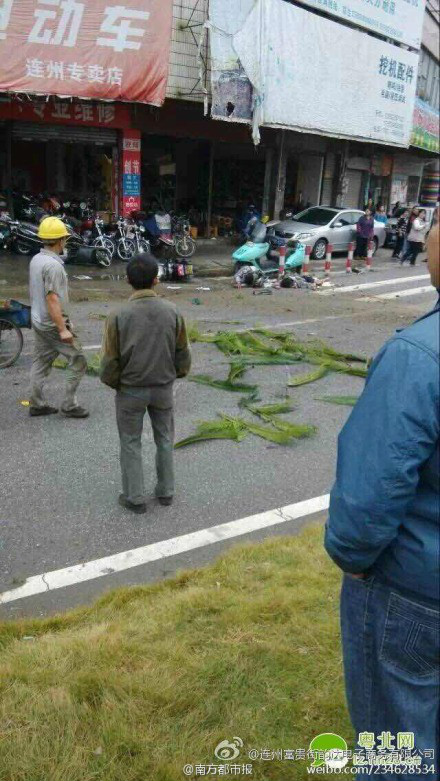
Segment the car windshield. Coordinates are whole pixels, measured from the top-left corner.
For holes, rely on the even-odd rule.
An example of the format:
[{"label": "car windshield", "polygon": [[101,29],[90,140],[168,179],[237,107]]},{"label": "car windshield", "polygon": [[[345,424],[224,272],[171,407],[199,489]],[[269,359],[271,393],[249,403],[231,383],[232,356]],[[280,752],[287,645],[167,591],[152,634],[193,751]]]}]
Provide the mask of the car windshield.
[{"label": "car windshield", "polygon": [[328,224],[337,214],[337,210],[316,207],[312,207],[294,216],[295,221],[321,226]]}]

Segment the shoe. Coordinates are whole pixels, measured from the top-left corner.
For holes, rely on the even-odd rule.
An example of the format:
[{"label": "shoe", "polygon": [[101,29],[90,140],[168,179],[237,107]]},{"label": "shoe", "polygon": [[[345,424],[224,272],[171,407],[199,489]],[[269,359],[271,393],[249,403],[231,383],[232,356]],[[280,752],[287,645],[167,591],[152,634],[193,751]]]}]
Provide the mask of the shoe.
[{"label": "shoe", "polygon": [[74,418],[87,418],[90,413],[85,409],[79,406],[78,406],[68,410],[61,410],[63,414],[67,417]]},{"label": "shoe", "polygon": [[147,510],[147,506],[145,502],[137,504],[131,502],[122,494],[120,494],[118,500],[119,504],[124,508],[129,510],[137,514],[145,514]]},{"label": "shoe", "polygon": [[168,506],[172,505],[173,501],[173,496],[168,496],[170,497],[157,497],[159,502],[162,506]]},{"label": "shoe", "polygon": [[50,415],[58,413],[58,408],[53,407],[48,405],[45,405],[40,407],[35,407],[29,406],[29,412],[30,416],[43,416]]}]

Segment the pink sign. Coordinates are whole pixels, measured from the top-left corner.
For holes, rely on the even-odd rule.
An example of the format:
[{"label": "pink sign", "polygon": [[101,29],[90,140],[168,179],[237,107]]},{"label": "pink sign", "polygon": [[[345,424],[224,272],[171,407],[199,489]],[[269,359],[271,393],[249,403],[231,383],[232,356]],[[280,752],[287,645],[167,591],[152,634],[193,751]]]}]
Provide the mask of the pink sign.
[{"label": "pink sign", "polygon": [[84,97],[109,100],[126,100],[161,105],[165,97],[167,78],[172,19],[172,0],[126,0],[125,4],[117,0],[0,0],[0,61],[2,65],[0,77],[0,91]]}]

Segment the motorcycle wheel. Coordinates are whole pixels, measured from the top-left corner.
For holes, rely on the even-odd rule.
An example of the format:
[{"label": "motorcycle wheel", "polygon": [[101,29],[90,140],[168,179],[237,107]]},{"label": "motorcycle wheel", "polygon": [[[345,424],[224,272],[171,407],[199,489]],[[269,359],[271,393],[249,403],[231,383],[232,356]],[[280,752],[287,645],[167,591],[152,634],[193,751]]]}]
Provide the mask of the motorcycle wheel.
[{"label": "motorcycle wheel", "polygon": [[110,252],[106,247],[97,247],[95,254],[97,264],[104,267],[108,267],[111,265],[112,259]]},{"label": "motorcycle wheel", "polygon": [[14,243],[14,249],[17,253],[18,254],[25,256],[29,255],[32,251],[28,244],[17,239]]},{"label": "motorcycle wheel", "polygon": [[103,239],[98,238],[94,240],[93,247],[106,249],[110,254],[111,258],[115,251],[115,247],[112,240],[104,237]]},{"label": "motorcycle wheel", "polygon": [[142,253],[148,253],[148,255],[151,251],[150,245],[148,241],[146,240],[140,240],[139,243],[139,252]]},{"label": "motorcycle wheel", "polygon": [[135,243],[130,239],[120,239],[117,246],[117,253],[120,260],[124,262],[128,262],[132,258],[136,251]]},{"label": "motorcycle wheel", "polygon": [[175,239],[175,248],[177,255],[184,258],[188,258],[192,256],[196,249],[196,245],[194,240],[190,236],[184,235],[183,236]]}]

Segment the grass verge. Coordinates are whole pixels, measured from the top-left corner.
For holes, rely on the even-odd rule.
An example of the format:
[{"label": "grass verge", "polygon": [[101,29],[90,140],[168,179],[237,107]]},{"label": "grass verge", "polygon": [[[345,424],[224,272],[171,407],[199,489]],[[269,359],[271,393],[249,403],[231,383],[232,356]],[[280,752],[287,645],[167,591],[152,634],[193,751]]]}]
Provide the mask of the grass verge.
[{"label": "grass verge", "polygon": [[[311,740],[321,732],[337,732],[351,742],[351,731],[344,703],[338,620],[339,573],[326,556],[322,546],[322,527],[307,527],[298,537],[275,537],[259,545],[238,545],[208,568],[187,572],[171,580],[151,586],[117,590],[88,608],[47,619],[0,623],[0,781],[181,781],[185,764],[215,764],[214,749],[220,741],[238,736],[245,742],[238,762],[246,762],[247,750],[255,749],[308,749]],[[252,779],[274,781],[307,779],[306,761],[254,761]]]}]

